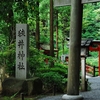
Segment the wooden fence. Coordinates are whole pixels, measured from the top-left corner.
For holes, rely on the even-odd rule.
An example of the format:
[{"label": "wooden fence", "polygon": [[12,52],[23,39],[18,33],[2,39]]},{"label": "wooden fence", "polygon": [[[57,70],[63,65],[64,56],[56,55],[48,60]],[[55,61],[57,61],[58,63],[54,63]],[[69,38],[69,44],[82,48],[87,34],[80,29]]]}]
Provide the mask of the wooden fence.
[{"label": "wooden fence", "polygon": [[98,67],[94,66],[86,65],[86,74],[90,76],[93,76],[94,77],[98,75],[96,73],[100,72],[98,71]]}]

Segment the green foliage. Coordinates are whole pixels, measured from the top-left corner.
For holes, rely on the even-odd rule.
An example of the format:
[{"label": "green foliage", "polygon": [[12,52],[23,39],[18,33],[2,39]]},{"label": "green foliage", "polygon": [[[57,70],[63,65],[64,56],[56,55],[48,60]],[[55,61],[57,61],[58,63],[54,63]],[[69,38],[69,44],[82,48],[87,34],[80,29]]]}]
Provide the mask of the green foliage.
[{"label": "green foliage", "polygon": [[15,44],[13,44],[9,45],[8,47],[6,47],[5,51],[2,52],[1,50],[0,55],[0,60],[1,66],[4,66],[5,65],[7,73],[11,74],[9,75],[14,75],[15,73]]},{"label": "green foliage", "polygon": [[89,58],[88,57],[86,61],[88,62],[86,63],[92,66],[98,66],[98,58],[90,57]]},{"label": "green foliage", "polygon": [[49,93],[51,91],[48,91],[49,89],[52,90],[53,90],[53,88],[56,84],[57,89],[61,91],[63,91],[65,84],[67,80],[63,80],[65,79],[63,75],[62,75],[57,72],[49,71],[50,72],[46,72],[39,74],[39,77],[42,79],[43,83],[45,92],[47,90]]},{"label": "green foliage", "polygon": [[[7,45],[8,45],[14,41],[15,39],[15,27],[16,23],[25,23],[29,24],[30,30],[30,41],[35,48],[36,43],[35,39],[36,39],[33,33],[33,32],[36,33],[36,21],[38,10],[39,10],[39,14],[40,20],[39,18],[40,30],[40,42],[45,43],[50,43],[50,12],[50,5],[49,0],[10,0],[10,2],[6,2],[3,0],[2,1],[0,4],[0,8],[2,8],[2,10],[0,10],[1,15],[0,18],[0,33],[4,34],[6,39]],[[57,23],[56,17],[55,17],[57,13],[55,12],[58,12],[58,30],[59,36],[58,34],[58,39],[59,45],[58,43],[59,51],[64,52],[60,50],[63,48],[61,48],[63,40],[67,39],[66,38],[66,35],[69,36],[70,22],[70,7],[61,7],[59,8],[55,8],[54,11],[54,33],[56,33],[56,21]],[[54,35],[54,44],[56,48],[56,35]],[[38,7],[37,2],[39,2],[39,9]],[[67,42],[64,42],[64,46],[66,43]],[[59,57],[61,55],[60,53]]]},{"label": "green foliage", "polygon": [[[63,89],[65,85],[64,85],[67,81],[67,69],[68,67],[56,59],[49,56],[44,55],[43,52],[44,51],[40,51],[35,48],[31,46],[29,49],[29,56],[28,60],[29,62],[30,78],[31,77],[37,76],[41,78],[43,82],[46,89],[49,88],[51,88],[53,83],[54,86],[56,83],[57,87],[61,87],[59,89],[63,90]],[[7,73],[9,73],[10,76],[14,76],[15,74],[15,60],[16,62],[15,57],[15,44],[12,44],[6,48],[5,51],[6,52],[0,52],[0,59],[1,57],[0,61],[1,65],[5,64],[6,65],[6,69]],[[55,62],[54,66],[50,67],[48,63],[47,65],[44,61],[44,59],[47,59],[45,58],[49,59],[49,63],[51,61],[55,61]]]},{"label": "green foliage", "polygon": [[100,35],[99,30],[100,26],[99,22],[99,18],[100,12],[99,14],[100,8],[99,10],[100,3],[94,4],[96,3],[89,3],[91,4],[86,4],[84,5],[83,16],[83,29],[82,34],[83,32],[82,36],[83,38],[87,38],[100,39],[99,36]]},{"label": "green foliage", "polygon": [[45,90],[53,89],[53,86],[56,85],[57,89],[64,92],[64,88],[67,86],[65,85],[67,81],[67,76],[68,72],[67,74],[68,68],[69,67],[61,63],[55,62],[55,65],[51,68],[52,67],[39,68],[37,74],[38,78],[39,76],[43,82],[44,87],[44,91]]},{"label": "green foliage", "polygon": [[[31,78],[33,74],[34,76],[38,69],[39,70],[41,68],[48,68],[49,66],[49,64],[46,64],[44,60],[47,59],[49,59],[49,63],[50,61],[54,61],[58,60],[49,56],[44,55],[42,50],[40,51],[35,48],[31,46],[30,45],[29,51],[29,55],[28,59],[29,65],[30,76]],[[15,74],[15,67],[16,63],[15,54],[15,44],[16,43],[12,44],[6,47],[6,49],[2,52],[1,50],[0,55],[0,60],[1,66],[4,66],[5,64],[6,68],[7,74],[8,72],[10,76],[14,76]]]},{"label": "green foliage", "polygon": [[54,64],[55,65],[51,67],[49,66],[45,66],[39,67],[37,71],[41,73],[50,72],[48,71],[55,72],[60,73],[58,74],[65,76],[63,77],[67,77],[68,70],[68,66],[66,65],[65,65],[57,60],[55,60]]},{"label": "green foliage", "polygon": [[55,66],[52,68],[39,68],[38,71],[42,73],[52,71],[50,72],[55,72],[59,73],[59,74],[67,77],[67,68],[64,69],[64,68],[55,67]]},{"label": "green foliage", "polygon": [[92,66],[98,66],[98,62],[99,64],[98,59],[99,59],[98,56],[98,52],[90,52],[90,54],[91,56],[86,59],[86,63]]},{"label": "green foliage", "polygon": [[7,97],[3,97],[3,100],[11,100],[11,98]]},{"label": "green foliage", "polygon": [[62,76],[59,74],[55,72],[50,71],[48,72],[42,73],[41,76],[41,80],[42,78],[44,83],[49,83],[55,85],[53,84],[57,84],[58,85],[61,81],[63,77],[64,76]]},{"label": "green foliage", "polygon": [[30,46],[29,55],[29,67],[31,76],[33,73],[34,75],[37,69],[45,66],[45,64],[44,60],[46,56],[40,51],[35,48],[31,47]]}]

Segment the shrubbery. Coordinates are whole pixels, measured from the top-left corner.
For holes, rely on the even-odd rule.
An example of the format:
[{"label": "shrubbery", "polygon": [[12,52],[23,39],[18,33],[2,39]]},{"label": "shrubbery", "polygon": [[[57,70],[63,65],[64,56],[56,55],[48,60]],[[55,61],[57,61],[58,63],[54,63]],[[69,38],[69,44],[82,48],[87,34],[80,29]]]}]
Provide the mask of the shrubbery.
[{"label": "shrubbery", "polygon": [[[40,51],[33,47],[30,47],[29,50],[29,59],[28,57],[29,65],[29,76],[30,78],[35,77],[40,77],[43,82],[43,86],[45,87],[45,90],[48,90],[54,86],[56,86],[59,91],[60,89],[62,92],[67,81],[67,67],[68,69],[67,65],[65,65],[58,60],[58,59],[50,57],[51,56],[47,56],[42,53],[42,51]],[[15,67],[16,62],[15,55],[16,57],[15,50],[15,44],[10,44],[12,45],[8,46],[4,52],[0,52],[0,62],[3,67],[3,64],[5,64],[6,69],[6,73],[8,73],[10,77],[11,76],[15,76]],[[53,61],[54,63],[55,64],[51,67],[50,68],[50,62]],[[48,59],[48,63],[49,62],[47,65],[44,60],[47,59]]]}]

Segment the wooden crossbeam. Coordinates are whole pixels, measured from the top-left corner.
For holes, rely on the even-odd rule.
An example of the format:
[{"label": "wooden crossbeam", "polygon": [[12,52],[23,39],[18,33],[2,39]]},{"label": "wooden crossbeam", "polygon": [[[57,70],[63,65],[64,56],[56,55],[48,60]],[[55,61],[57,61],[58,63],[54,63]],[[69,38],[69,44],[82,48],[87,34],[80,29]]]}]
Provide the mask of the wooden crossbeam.
[{"label": "wooden crossbeam", "polygon": [[[71,5],[71,0],[54,0],[54,7],[60,6],[64,6]],[[100,2],[100,0],[82,0],[82,4],[95,2]]]}]

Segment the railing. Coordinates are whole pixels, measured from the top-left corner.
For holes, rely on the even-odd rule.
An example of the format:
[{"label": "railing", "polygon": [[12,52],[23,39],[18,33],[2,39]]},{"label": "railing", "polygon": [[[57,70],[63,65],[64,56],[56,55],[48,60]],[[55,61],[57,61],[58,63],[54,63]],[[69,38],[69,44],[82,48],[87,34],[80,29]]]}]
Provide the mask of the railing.
[{"label": "railing", "polygon": [[97,76],[96,73],[97,72],[98,74],[99,70],[98,72],[98,67],[94,66],[86,65],[86,74],[87,74],[94,77]]}]

